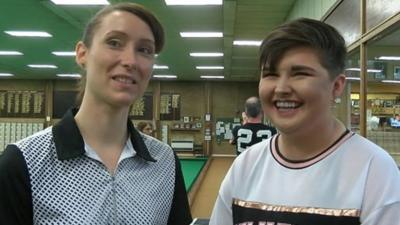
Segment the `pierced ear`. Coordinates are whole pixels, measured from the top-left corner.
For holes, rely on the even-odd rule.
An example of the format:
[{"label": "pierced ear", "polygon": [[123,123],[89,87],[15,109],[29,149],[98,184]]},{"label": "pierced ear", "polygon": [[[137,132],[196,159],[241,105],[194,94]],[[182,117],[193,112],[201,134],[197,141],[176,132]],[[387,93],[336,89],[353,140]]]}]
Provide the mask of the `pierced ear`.
[{"label": "pierced ear", "polygon": [[87,48],[83,42],[81,41],[79,41],[76,45],[75,50],[76,54],[75,59],[76,63],[83,69],[85,69],[86,61]]}]

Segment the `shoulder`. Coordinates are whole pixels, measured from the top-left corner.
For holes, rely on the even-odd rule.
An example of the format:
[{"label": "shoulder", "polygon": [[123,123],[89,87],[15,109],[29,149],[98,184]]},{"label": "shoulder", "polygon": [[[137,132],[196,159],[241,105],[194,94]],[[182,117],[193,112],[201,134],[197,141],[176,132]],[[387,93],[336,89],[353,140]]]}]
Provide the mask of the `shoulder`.
[{"label": "shoulder", "polygon": [[8,145],[3,153],[0,157],[0,189],[6,189],[10,187],[15,187],[20,185],[29,183],[29,175],[25,159],[20,149],[15,145]]},{"label": "shoulder", "polygon": [[43,149],[44,146],[49,146],[45,144],[53,141],[52,128],[53,127],[49,127],[45,129],[25,138],[15,143],[15,144],[21,151],[25,153],[25,152],[34,151],[39,149]]},{"label": "shoulder", "polygon": [[15,170],[24,166],[25,162],[23,155],[21,151],[16,145],[11,144],[6,147],[6,148],[0,157],[0,173],[2,177],[8,174],[9,173],[13,173]]},{"label": "shoulder", "polygon": [[367,168],[368,173],[370,177],[376,177],[372,179],[375,179],[394,176],[399,180],[399,170],[394,160],[387,151],[382,148],[369,140],[355,133],[351,138],[342,145],[346,153],[346,157],[351,158],[353,166],[358,163],[363,163]]},{"label": "shoulder", "polygon": [[393,160],[386,150],[369,140],[357,134],[354,134],[349,140],[344,143],[344,144],[346,148],[347,149],[360,157],[367,157],[371,159],[377,159],[386,161],[387,160],[391,161]]},{"label": "shoulder", "polygon": [[151,156],[155,158],[157,160],[164,158],[168,158],[169,159],[174,160],[174,152],[170,146],[163,142],[162,142],[155,138],[151,136],[149,136],[145,134],[141,134],[141,135],[146,146]]}]

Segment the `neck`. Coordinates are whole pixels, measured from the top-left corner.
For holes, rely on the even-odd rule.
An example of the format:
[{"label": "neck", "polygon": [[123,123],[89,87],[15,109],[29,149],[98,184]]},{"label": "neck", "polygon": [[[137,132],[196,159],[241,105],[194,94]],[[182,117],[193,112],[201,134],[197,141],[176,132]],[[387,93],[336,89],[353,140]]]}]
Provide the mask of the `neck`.
[{"label": "neck", "polygon": [[282,155],[291,160],[305,160],[313,157],[319,154],[324,151],[330,146],[345,132],[346,128],[341,122],[336,119],[330,121],[330,123],[326,123],[321,127],[312,131],[307,131],[299,132],[295,134],[289,134],[281,133],[278,142],[279,149]]},{"label": "neck", "polygon": [[100,104],[91,104],[84,101],[75,117],[75,119],[85,141],[91,145],[91,143],[101,143],[109,145],[113,144],[116,145],[121,144],[125,144],[127,136],[127,127],[128,109],[117,109],[105,106],[101,106]]},{"label": "neck", "polygon": [[261,116],[257,116],[259,117],[248,117],[246,122],[249,123],[262,123],[261,118]]}]

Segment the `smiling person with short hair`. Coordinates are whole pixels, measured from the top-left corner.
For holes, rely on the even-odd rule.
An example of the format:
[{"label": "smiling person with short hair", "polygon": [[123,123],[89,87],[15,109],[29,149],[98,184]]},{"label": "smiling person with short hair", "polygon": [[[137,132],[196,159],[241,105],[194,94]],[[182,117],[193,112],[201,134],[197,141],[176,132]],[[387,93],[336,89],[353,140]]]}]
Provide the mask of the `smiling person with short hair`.
[{"label": "smiling person with short hair", "polygon": [[345,84],[344,68],[346,55],[345,41],[335,28],[325,23],[315,20],[302,18],[282,25],[271,32],[262,43],[260,60],[261,74],[259,85],[259,93],[264,112],[279,132],[271,138],[250,147],[234,161],[221,186],[209,225],[242,224],[333,225],[341,224],[352,225],[400,225],[400,173],[394,161],[386,151],[363,137],[349,130],[333,115],[332,108],[335,99],[342,95]]}]

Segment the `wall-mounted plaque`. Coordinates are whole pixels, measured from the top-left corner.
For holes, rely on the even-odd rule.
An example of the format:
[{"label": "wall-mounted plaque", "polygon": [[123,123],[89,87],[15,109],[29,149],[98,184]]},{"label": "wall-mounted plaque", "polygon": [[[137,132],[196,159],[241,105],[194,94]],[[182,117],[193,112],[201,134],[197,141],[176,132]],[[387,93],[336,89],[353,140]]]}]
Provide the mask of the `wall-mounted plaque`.
[{"label": "wall-mounted plaque", "polygon": [[132,105],[130,112],[130,117],[131,119],[142,120],[152,120],[153,118],[153,97],[152,93],[146,93]]},{"label": "wall-mounted plaque", "polygon": [[180,120],[180,95],[178,94],[161,94],[160,99],[160,120]]},{"label": "wall-mounted plaque", "polygon": [[44,91],[31,91],[0,91],[0,117],[19,117],[36,118],[45,117],[45,98]]}]

